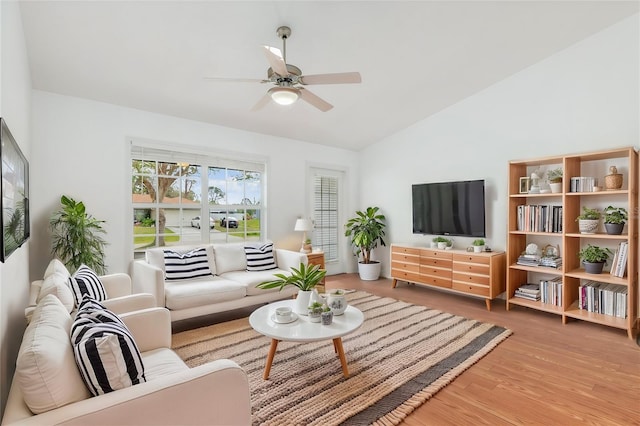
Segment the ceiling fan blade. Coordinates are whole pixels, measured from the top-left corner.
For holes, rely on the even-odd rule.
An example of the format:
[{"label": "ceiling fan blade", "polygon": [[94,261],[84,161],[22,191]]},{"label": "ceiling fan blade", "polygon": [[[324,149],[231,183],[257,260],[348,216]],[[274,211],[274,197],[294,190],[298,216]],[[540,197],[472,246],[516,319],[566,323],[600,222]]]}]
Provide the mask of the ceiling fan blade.
[{"label": "ceiling fan blade", "polygon": [[268,46],[264,45],[264,51],[265,55],[273,71],[279,75],[284,77],[289,74],[287,70],[286,64],[281,53],[280,49],[273,47]]},{"label": "ceiling fan blade", "polygon": [[206,80],[214,81],[227,82],[236,82],[243,83],[247,82],[256,83],[254,82],[260,83],[269,82],[269,80],[260,79],[240,78],[235,78],[213,77],[202,77]]},{"label": "ceiling fan blade", "polygon": [[305,101],[324,112],[326,112],[333,108],[333,106],[316,95],[309,91],[303,88],[299,88],[300,92],[300,97]]},{"label": "ceiling fan blade", "polygon": [[251,109],[252,112],[257,111],[261,109],[267,104],[268,104],[271,99],[271,97],[267,92]]},{"label": "ceiling fan blade", "polygon": [[361,77],[359,72],[348,72],[344,73],[332,73],[328,74],[306,75],[300,77],[299,82],[304,85],[327,84],[352,84],[361,83]]}]

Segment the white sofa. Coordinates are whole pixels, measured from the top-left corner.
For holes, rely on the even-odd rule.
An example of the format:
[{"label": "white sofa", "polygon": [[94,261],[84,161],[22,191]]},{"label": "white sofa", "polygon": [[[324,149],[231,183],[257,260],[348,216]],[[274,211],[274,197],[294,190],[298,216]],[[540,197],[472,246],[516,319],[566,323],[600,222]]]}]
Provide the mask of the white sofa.
[{"label": "white sofa", "polygon": [[[266,303],[290,297],[296,294],[297,288],[288,285],[284,290],[275,289],[265,290],[256,288],[256,284],[273,279],[275,273],[290,274],[291,267],[299,267],[301,263],[306,265],[308,260],[306,254],[282,249],[274,249],[274,256],[277,269],[265,271],[253,272],[247,271],[247,263],[244,245],[259,246],[264,243],[237,243],[196,245],[147,249],[144,260],[135,261],[132,270],[133,288],[136,293],[153,293],[158,306],[169,308],[172,321],[174,321]],[[176,281],[166,281],[165,276],[164,249],[171,250],[182,254],[201,247],[206,248],[209,266],[213,276]]]},{"label": "white sofa", "polygon": [[218,360],[190,369],[171,349],[171,320],[168,310],[156,307],[119,315],[133,336],[142,356],[145,368],[146,382],[97,396],[90,395],[75,364],[73,348],[68,337],[73,317],[55,296],[47,295],[34,310],[32,320],[25,332],[17,360],[16,369],[2,421],[3,425],[144,425],[175,425],[200,424],[223,425],[246,425],[251,423],[250,393],[246,373],[232,360]]}]

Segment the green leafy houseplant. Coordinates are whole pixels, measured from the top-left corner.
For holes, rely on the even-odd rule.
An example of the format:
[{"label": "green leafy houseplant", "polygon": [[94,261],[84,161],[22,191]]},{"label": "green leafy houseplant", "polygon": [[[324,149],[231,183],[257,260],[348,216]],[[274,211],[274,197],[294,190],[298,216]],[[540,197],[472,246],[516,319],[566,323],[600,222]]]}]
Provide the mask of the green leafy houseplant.
[{"label": "green leafy houseplant", "polygon": [[319,265],[306,265],[301,262],[299,268],[291,268],[292,273],[288,276],[284,274],[274,274],[277,279],[270,281],[260,283],[255,287],[263,289],[270,289],[279,287],[281,290],[288,285],[292,285],[303,291],[310,291],[326,276],[326,270],[321,270]]},{"label": "green leafy houseplant", "polygon": [[595,209],[588,208],[584,205],[583,208],[582,212],[576,219],[576,221],[581,220],[598,220],[600,219],[602,214],[599,210]]},{"label": "green leafy houseplant", "polygon": [[320,302],[315,301],[310,304],[308,308],[309,313],[316,314],[321,314],[324,310],[324,305]]},{"label": "green leafy houseplant", "polygon": [[578,255],[581,261],[591,263],[602,263],[606,262],[609,256],[613,254],[609,248],[603,248],[589,244],[587,246],[581,249],[578,253]]},{"label": "green leafy houseplant", "polygon": [[63,195],[60,200],[62,207],[59,211],[54,212],[50,219],[50,227],[52,231],[52,254],[60,259],[72,273],[84,264],[99,274],[103,274],[107,271],[104,262],[104,250],[106,242],[101,235],[106,233],[102,226],[106,221],[96,219],[87,213],[83,202],[77,202],[70,197]]},{"label": "green leafy houseplant", "polygon": [[433,242],[436,243],[440,242],[449,243],[450,241],[450,240],[446,238],[441,236],[437,236],[432,239]]},{"label": "green leafy houseplant", "polygon": [[472,245],[475,246],[484,246],[485,244],[485,240],[483,239],[477,239],[473,241]]},{"label": "green leafy houseplant", "polygon": [[604,211],[604,223],[615,224],[625,224],[628,219],[628,213],[626,209],[621,207],[608,206]]},{"label": "green leafy houseplant", "polygon": [[386,246],[384,239],[385,233],[385,216],[378,213],[379,207],[368,207],[364,212],[360,211],[356,211],[356,217],[349,219],[345,225],[345,236],[350,237],[352,246],[354,250],[354,255],[358,256],[362,255],[361,263],[367,264],[374,263],[371,259],[371,251],[379,245]]},{"label": "green leafy houseplant", "polygon": [[563,174],[563,170],[562,168],[559,168],[548,171],[547,175],[549,182],[554,183],[560,183],[562,182]]}]

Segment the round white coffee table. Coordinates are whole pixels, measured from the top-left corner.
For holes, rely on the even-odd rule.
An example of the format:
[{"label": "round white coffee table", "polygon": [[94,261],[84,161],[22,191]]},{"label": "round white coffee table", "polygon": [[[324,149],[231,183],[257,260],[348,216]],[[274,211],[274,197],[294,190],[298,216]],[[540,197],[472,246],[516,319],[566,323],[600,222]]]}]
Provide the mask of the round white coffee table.
[{"label": "round white coffee table", "polygon": [[335,351],[338,355],[341,362],[344,377],[348,377],[349,375],[341,337],[354,331],[362,325],[364,316],[361,310],[349,305],[343,315],[334,315],[332,325],[323,325],[319,323],[310,323],[308,316],[298,315],[295,321],[285,324],[275,322],[273,318],[276,308],[286,306],[294,308],[295,300],[285,300],[266,305],[253,312],[249,318],[250,326],[259,333],[272,339],[265,367],[263,378],[268,379],[271,367],[279,341],[310,342],[332,339]]}]

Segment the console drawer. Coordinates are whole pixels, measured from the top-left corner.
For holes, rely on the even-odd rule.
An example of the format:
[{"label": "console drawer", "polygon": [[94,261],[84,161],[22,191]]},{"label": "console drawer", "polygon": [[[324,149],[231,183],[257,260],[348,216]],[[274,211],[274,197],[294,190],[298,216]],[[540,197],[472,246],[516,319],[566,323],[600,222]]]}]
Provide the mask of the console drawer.
[{"label": "console drawer", "polygon": [[412,255],[419,256],[420,252],[419,248],[408,247],[398,246],[393,246],[392,249],[392,253],[407,254]]},{"label": "console drawer", "polygon": [[451,269],[447,269],[432,267],[421,265],[419,271],[421,275],[432,276],[441,278],[445,278],[450,280],[452,276],[452,272]]},{"label": "console drawer", "polygon": [[453,254],[453,260],[457,262],[474,263],[479,264],[483,264],[490,265],[490,256],[486,256],[469,254]]},{"label": "console drawer", "polygon": [[453,272],[453,280],[458,282],[465,283],[469,283],[478,285],[482,285],[489,286],[490,282],[489,276],[483,275],[478,275],[463,273]]},{"label": "console drawer", "polygon": [[460,291],[465,293],[488,297],[490,292],[488,286],[477,285],[470,283],[464,283],[453,281],[452,285],[452,289]]},{"label": "console drawer", "polygon": [[420,283],[445,288],[452,288],[452,282],[450,278],[444,278],[436,276],[426,275],[421,275],[420,279]]},{"label": "console drawer", "polygon": [[418,255],[414,255],[403,253],[399,253],[393,252],[391,256],[392,261],[396,261],[413,263],[418,264],[420,260]]},{"label": "console drawer", "polygon": [[414,282],[420,282],[421,280],[419,273],[415,272],[409,272],[401,270],[393,269],[392,270],[392,278],[393,278],[404,281],[416,283]]},{"label": "console drawer", "polygon": [[418,264],[414,263],[408,263],[400,261],[393,260],[392,263],[392,269],[396,269],[405,271],[410,272],[414,272],[418,273],[420,271],[420,267]]},{"label": "console drawer", "polygon": [[453,268],[456,272],[476,274],[485,275],[490,275],[490,266],[487,264],[465,263],[454,261],[454,268]]},{"label": "console drawer", "polygon": [[442,268],[446,268],[451,269],[452,264],[452,260],[450,259],[443,258],[425,257],[421,257],[420,260],[420,264],[424,266],[434,266]]}]

